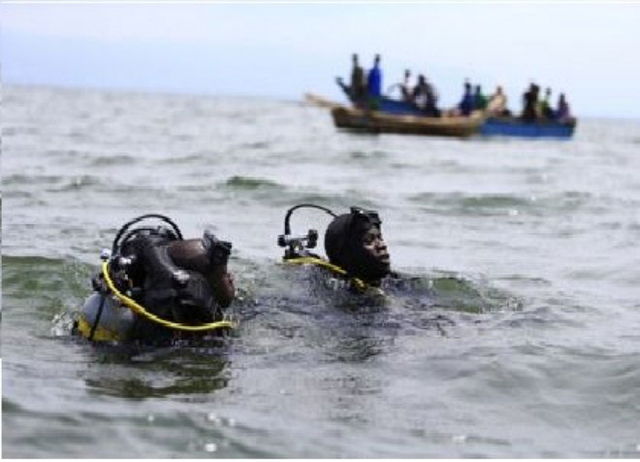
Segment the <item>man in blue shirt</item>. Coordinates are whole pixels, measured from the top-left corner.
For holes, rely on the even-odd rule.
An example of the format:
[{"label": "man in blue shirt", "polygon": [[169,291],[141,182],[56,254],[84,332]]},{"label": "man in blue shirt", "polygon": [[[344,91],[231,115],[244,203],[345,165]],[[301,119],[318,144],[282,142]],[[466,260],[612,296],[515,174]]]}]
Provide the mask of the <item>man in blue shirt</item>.
[{"label": "man in blue shirt", "polygon": [[381,87],[382,89],[382,74],[379,66],[380,62],[380,55],[376,53],[373,68],[369,71],[367,81],[367,92],[369,97],[375,99],[380,98],[382,95]]}]

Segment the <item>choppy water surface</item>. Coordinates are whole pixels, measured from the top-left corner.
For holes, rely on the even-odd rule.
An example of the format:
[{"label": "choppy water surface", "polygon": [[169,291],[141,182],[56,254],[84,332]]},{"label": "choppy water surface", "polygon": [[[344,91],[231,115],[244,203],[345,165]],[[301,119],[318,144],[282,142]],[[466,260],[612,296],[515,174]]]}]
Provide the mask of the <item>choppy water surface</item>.
[{"label": "choppy water surface", "polygon": [[[293,102],[262,99],[139,94],[23,87],[4,90],[2,108],[3,444],[6,457],[640,457],[640,180],[640,125],[639,121],[583,120],[573,141],[461,140],[384,135],[372,136],[336,132],[327,111]],[[89,278],[97,268],[100,248],[109,247],[120,224],[149,211],[170,215],[190,238],[209,228],[235,244],[231,263],[240,296],[229,310],[241,323],[231,338],[165,349],[96,348],[70,338],[66,321],[90,291]],[[428,290],[397,294],[364,306],[312,287],[303,272],[278,265],[282,251],[275,244],[286,208],[300,202],[315,202],[341,212],[353,204],[378,209],[396,270],[419,276]],[[326,227],[327,215],[307,210],[293,217],[296,230]]]}]

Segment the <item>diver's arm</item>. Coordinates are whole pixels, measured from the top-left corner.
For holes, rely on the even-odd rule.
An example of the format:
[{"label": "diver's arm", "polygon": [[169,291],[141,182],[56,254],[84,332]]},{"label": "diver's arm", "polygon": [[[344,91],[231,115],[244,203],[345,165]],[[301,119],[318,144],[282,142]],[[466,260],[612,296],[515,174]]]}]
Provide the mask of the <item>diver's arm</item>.
[{"label": "diver's arm", "polygon": [[220,305],[221,307],[225,308],[230,305],[235,295],[235,287],[232,275],[227,270],[227,262],[223,264],[214,266],[209,274],[208,280],[210,281],[216,300]]},{"label": "diver's arm", "polygon": [[178,241],[171,244],[169,248],[169,253],[174,262],[181,267],[198,272],[205,275],[213,290],[216,301],[223,308],[229,306],[235,295],[235,289],[233,279],[227,268],[228,259],[231,249],[231,243],[218,240],[211,232],[205,232],[203,238]]}]

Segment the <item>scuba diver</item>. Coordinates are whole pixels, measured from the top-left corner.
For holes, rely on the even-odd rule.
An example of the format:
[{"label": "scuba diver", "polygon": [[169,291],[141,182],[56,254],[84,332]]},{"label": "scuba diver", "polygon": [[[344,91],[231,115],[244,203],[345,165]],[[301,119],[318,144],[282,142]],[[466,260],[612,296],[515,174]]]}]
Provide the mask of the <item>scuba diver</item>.
[{"label": "scuba diver", "polygon": [[[180,339],[190,338],[203,332],[224,330],[234,325],[229,321],[223,319],[223,309],[229,306],[235,295],[235,289],[232,276],[226,271],[232,243],[220,240],[208,230],[198,239],[184,239],[177,225],[164,215],[148,214],[134,219],[123,225],[116,235],[110,251],[106,249],[102,251],[102,271],[92,278],[94,293],[86,299],[74,327],[76,333],[92,341],[135,341],[147,344],[164,344]],[[155,226],[133,226],[150,219],[160,220],[162,224]]]},{"label": "scuba diver", "polygon": [[[322,270],[320,279],[322,285],[332,290],[345,289],[350,293],[365,295],[360,301],[366,304],[385,300],[392,305],[428,312],[437,309],[475,313],[495,310],[505,306],[519,306],[520,302],[508,294],[493,289],[477,288],[475,284],[450,272],[437,272],[431,276],[417,275],[391,270],[389,252],[381,232],[381,220],[377,212],[352,206],[349,213],[337,215],[329,209],[315,204],[300,204],[292,207],[286,212],[284,223],[284,234],[278,236],[278,245],[285,248],[283,259],[284,264],[299,264],[318,268]],[[312,228],[305,235],[294,235],[291,231],[290,221],[292,213],[300,208],[312,208],[322,210],[333,217],[325,232],[324,242],[327,259],[312,253],[318,242],[318,231]],[[416,319],[421,319],[426,325],[435,320],[451,325],[452,321],[442,314],[429,318],[416,314]]]},{"label": "scuba diver", "polygon": [[[381,292],[382,281],[393,274],[390,269],[390,256],[381,232],[381,221],[377,212],[352,206],[349,213],[337,215],[327,208],[312,204],[298,204],[287,211],[284,223],[284,234],[278,237],[278,245],[286,248],[283,259],[285,263],[296,264],[310,264],[327,269],[335,276],[346,283],[349,290],[355,292],[364,292],[370,290]],[[290,224],[291,213],[300,208],[313,208],[325,211],[333,217],[325,232],[324,243],[328,260],[310,252],[317,244],[318,234],[316,230],[310,229],[306,235],[292,236]]]}]

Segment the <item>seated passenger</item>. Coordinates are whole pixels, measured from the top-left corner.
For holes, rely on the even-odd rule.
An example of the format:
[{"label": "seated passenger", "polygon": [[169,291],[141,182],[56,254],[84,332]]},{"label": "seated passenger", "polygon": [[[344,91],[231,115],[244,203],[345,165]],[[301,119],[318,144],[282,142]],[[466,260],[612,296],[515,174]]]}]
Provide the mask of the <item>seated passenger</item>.
[{"label": "seated passenger", "polygon": [[[232,243],[218,240],[210,231],[205,231],[203,238],[184,240],[177,226],[163,215],[144,215],[123,226],[115,237],[111,253],[103,251],[103,263],[102,272],[95,276],[92,281],[95,292],[87,298],[76,323],[75,331],[85,338],[94,341],[135,341],[146,344],[163,344],[179,338],[188,338],[199,332],[204,332],[232,326],[228,321],[223,321],[222,309],[228,307],[234,297],[235,291],[232,277],[226,270]],[[163,221],[162,226],[131,228],[137,223],[151,218]]]},{"label": "seated passenger", "polygon": [[487,103],[487,99],[486,98],[482,92],[481,85],[476,85],[475,90],[473,97],[473,109],[483,111],[486,107]]},{"label": "seated passenger", "polygon": [[437,106],[437,102],[438,96],[436,91],[423,75],[419,75],[418,82],[413,91],[413,99],[416,106],[424,111],[426,116],[433,117],[439,117],[441,113]]},{"label": "seated passenger", "polygon": [[390,86],[387,90],[387,97],[391,98],[396,88],[400,91],[400,101],[411,103],[413,102],[413,93],[410,82],[411,78],[411,72],[409,69],[405,69],[402,81],[394,84]]},{"label": "seated passenger", "polygon": [[509,111],[507,108],[507,98],[503,91],[502,86],[497,86],[496,91],[490,98],[487,104],[486,111],[489,116],[497,117],[509,115]]},{"label": "seated passenger", "polygon": [[563,122],[567,122],[572,118],[569,105],[565,98],[564,92],[559,95],[558,106],[555,115],[556,120]]},{"label": "seated passenger", "polygon": [[416,106],[420,108],[424,108],[426,101],[426,82],[424,76],[420,74],[416,83],[416,84],[411,92],[411,97]]},{"label": "seated passenger", "polygon": [[411,88],[410,79],[411,73],[409,69],[405,70],[403,82],[400,85],[402,96],[402,100],[406,102],[413,102],[413,96]]},{"label": "seated passenger", "polygon": [[547,87],[545,91],[544,97],[539,103],[538,109],[538,113],[539,117],[543,119],[550,120],[553,118],[553,111],[550,105],[551,89]]},{"label": "seated passenger", "polygon": [[437,117],[441,117],[441,111],[437,106],[438,96],[437,92],[433,86],[426,80],[426,91],[427,89],[426,98],[426,104],[425,111],[427,116]]}]

